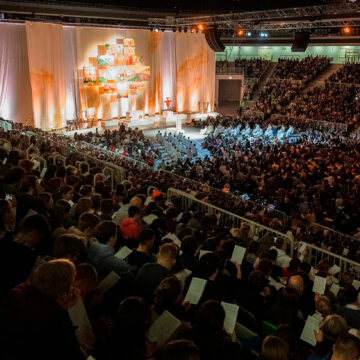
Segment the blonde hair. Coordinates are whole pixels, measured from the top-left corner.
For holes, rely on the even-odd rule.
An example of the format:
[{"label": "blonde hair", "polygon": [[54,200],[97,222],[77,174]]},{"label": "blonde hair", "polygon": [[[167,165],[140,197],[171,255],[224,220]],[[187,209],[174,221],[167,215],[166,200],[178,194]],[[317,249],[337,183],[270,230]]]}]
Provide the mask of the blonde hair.
[{"label": "blonde hair", "polygon": [[30,278],[31,285],[35,288],[41,293],[55,298],[59,298],[70,290],[74,283],[76,274],[76,269],[74,264],[68,260],[62,259],[56,259],[58,260],[53,260],[43,263],[36,268],[31,275]]}]

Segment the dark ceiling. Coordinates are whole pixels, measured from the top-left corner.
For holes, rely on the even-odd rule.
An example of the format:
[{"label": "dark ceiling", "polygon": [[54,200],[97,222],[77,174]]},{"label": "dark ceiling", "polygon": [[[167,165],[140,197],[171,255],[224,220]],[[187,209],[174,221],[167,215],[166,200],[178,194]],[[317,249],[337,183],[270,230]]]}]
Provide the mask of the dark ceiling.
[{"label": "dark ceiling", "polygon": [[211,12],[220,10],[232,12],[242,11],[261,10],[307,6],[324,4],[335,1],[327,0],[250,0],[246,1],[242,0],[162,0],[147,1],[141,0],[122,1],[106,0],[98,0],[94,1],[88,0],[65,1],[45,0],[26,0],[24,1],[16,1],[17,3],[28,2],[38,3],[76,5],[77,3],[86,4],[90,6],[105,5],[117,7],[131,7],[172,11],[176,12],[189,11]]}]

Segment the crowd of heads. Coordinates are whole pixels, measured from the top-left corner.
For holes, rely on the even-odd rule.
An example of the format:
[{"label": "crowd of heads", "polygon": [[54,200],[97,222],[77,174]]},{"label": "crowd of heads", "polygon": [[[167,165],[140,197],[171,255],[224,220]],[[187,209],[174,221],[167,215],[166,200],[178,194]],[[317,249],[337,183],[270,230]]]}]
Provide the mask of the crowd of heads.
[{"label": "crowd of heads", "polygon": [[360,64],[354,64],[348,63],[350,64],[345,64],[339,71],[329,77],[328,81],[331,82],[339,82],[349,84],[359,84],[360,80]]},{"label": "crowd of heads", "polygon": [[[352,284],[351,274],[343,273],[336,279],[328,272],[332,264],[323,260],[312,269],[309,263],[289,256],[287,241],[268,232],[255,241],[248,224],[244,223],[235,229],[230,222],[221,223],[216,216],[202,213],[196,203],[185,211],[179,198],[167,199],[160,190],[147,197],[146,187],[152,177],[146,169],[138,172],[129,165],[127,169],[128,179],[112,188],[107,177],[93,177],[99,170],[95,163],[79,164],[83,156],[76,151],[64,153],[56,135],[48,135],[32,130],[38,134],[29,137],[19,131],[0,133],[12,145],[8,153],[1,151],[1,255],[1,324],[4,337],[4,351],[16,359],[26,356],[59,359],[84,359],[90,354],[97,359],[234,359],[306,359],[310,356],[331,356],[335,359],[359,356],[358,331],[360,324],[357,291]],[[149,329],[165,310],[182,322],[163,345],[150,341]],[[308,315],[319,317],[321,324],[314,348],[301,340],[300,335]],[[194,276],[207,281],[204,292],[196,306],[184,300]],[[235,331],[229,334],[224,328],[225,311],[221,302],[240,305]],[[80,326],[74,332],[72,313],[80,301],[89,319],[91,334]],[[324,296],[312,292],[314,275],[328,278]],[[231,260],[235,244],[247,249],[241,265]],[[108,290],[101,281],[114,273],[118,280]],[[39,153],[47,160],[45,173],[36,159]],[[329,289],[334,282],[342,287],[336,297]],[[130,249],[130,254],[119,256],[123,249]],[[65,163],[57,157],[57,151],[66,158]],[[261,211],[256,215],[261,220]]]},{"label": "crowd of heads", "polygon": [[[317,258],[302,244],[307,243],[360,262],[359,241],[332,238],[328,232],[312,224],[319,222],[344,232],[356,232],[360,219],[360,142],[342,134],[311,129],[308,123],[286,118],[280,121],[267,117],[236,118],[228,116],[219,116],[194,125],[211,129],[201,145],[211,153],[203,159],[180,158],[165,171],[154,171],[153,164],[162,153],[140,130],[125,129],[76,135],[73,142],[61,135],[15,125],[13,131],[0,131],[0,277],[0,312],[3,352],[13,359],[28,357],[40,359],[87,359],[89,354],[98,360],[122,359],[137,360],[212,360],[219,359],[306,360],[325,359],[338,360],[357,359],[360,355],[360,306],[357,267],[333,273],[333,257]],[[265,105],[264,112],[270,112],[289,103],[299,91],[296,81],[286,80],[278,83],[271,81],[260,96]],[[178,197],[165,195],[170,188],[182,190],[200,200],[244,217],[235,228],[233,221],[205,212],[196,200],[187,205]],[[168,312],[179,320],[179,325],[161,344],[153,341],[152,326]],[[206,284],[197,304],[191,304],[186,296],[194,278],[205,280]],[[223,302],[239,306],[234,330],[229,332],[226,308]],[[302,334],[308,316],[320,326],[310,334],[314,340],[311,346]],[[122,167],[122,178],[104,174],[104,162]],[[276,133],[291,129],[297,137],[291,141],[277,142]],[[236,246],[246,248],[242,264],[232,258]],[[323,278],[326,283],[324,292],[313,291],[314,279]],[[265,230],[258,233],[246,218],[262,225]],[[307,59],[307,64],[321,64],[324,58]],[[280,219],[272,212],[274,208],[287,215]],[[264,134],[270,128],[273,140],[255,134]],[[295,249],[290,248],[287,238],[293,238]],[[332,94],[340,101],[340,91]],[[234,132],[250,136],[231,136]],[[287,237],[277,236],[288,231]]]},{"label": "crowd of heads", "polygon": [[285,111],[293,116],[339,123],[345,123],[349,125],[351,129],[357,127],[359,122],[359,114],[360,106],[359,95],[360,91],[358,87],[354,86],[342,86],[331,83],[327,83],[322,86],[317,86],[309,90],[306,94],[297,96],[295,99]]},{"label": "crowd of heads", "polygon": [[325,56],[316,56],[314,57],[310,55],[302,59],[285,59],[279,58],[275,69],[273,74],[273,78],[280,79],[284,79],[301,80],[306,83],[312,79],[320,73],[330,65],[331,59]]}]

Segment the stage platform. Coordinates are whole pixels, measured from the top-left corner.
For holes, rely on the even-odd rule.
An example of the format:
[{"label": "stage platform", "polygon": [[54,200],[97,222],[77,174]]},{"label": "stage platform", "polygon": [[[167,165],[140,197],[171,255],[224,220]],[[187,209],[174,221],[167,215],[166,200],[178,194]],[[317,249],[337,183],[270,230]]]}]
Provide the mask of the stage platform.
[{"label": "stage platform", "polygon": [[[185,125],[193,119],[200,120],[205,120],[209,116],[215,117],[219,114],[215,112],[206,113],[204,114],[200,113],[196,113],[192,114],[182,113],[165,112],[161,115],[138,117],[134,119],[132,118],[127,124],[130,129],[137,128],[142,130],[159,129],[171,127],[175,127],[177,120],[181,121],[182,125]],[[118,129],[121,123],[126,123],[125,119],[112,119],[110,120],[106,120],[102,122],[101,126],[95,126],[90,128],[86,128],[68,131],[63,132],[65,135],[73,137],[75,132],[79,134],[83,134],[91,132],[95,133],[97,128],[99,133],[102,133],[103,129],[108,130]]]}]

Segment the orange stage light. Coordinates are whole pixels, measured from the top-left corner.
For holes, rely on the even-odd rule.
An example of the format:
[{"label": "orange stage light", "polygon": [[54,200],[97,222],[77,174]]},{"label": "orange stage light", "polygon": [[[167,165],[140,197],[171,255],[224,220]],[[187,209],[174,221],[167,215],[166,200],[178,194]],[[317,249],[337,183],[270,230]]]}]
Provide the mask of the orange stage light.
[{"label": "orange stage light", "polygon": [[203,24],[199,24],[198,27],[198,28],[200,31],[204,31],[205,30],[205,26]]},{"label": "orange stage light", "polygon": [[245,34],[245,30],[241,29],[238,29],[237,31],[237,35],[240,36],[244,36]]},{"label": "orange stage light", "polygon": [[346,34],[350,34],[351,32],[351,27],[347,26],[343,28],[343,32]]}]

